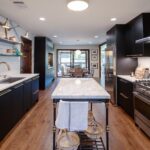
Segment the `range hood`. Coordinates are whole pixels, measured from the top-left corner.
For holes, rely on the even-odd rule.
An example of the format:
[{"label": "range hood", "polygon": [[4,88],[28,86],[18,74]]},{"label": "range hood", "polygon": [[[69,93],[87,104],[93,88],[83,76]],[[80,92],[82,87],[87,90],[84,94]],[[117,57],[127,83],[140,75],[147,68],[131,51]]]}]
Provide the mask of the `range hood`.
[{"label": "range hood", "polygon": [[146,37],[135,41],[136,44],[145,43],[150,43],[150,36],[148,37]]}]

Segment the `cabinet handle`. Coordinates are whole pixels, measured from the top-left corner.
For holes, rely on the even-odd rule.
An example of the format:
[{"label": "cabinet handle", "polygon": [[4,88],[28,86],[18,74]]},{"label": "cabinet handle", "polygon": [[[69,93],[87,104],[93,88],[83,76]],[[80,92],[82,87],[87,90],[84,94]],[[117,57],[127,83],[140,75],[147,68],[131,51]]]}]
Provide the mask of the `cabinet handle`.
[{"label": "cabinet handle", "polygon": [[120,93],[120,94],[123,98],[128,99],[128,97],[122,93]]},{"label": "cabinet handle", "polygon": [[32,81],[31,79],[26,81],[24,82],[27,83],[28,83]]},{"label": "cabinet handle", "polygon": [[34,76],[33,80],[39,79],[39,76],[35,77]]},{"label": "cabinet handle", "polygon": [[39,91],[40,90],[36,90],[33,94],[37,94]]},{"label": "cabinet handle", "polygon": [[1,93],[0,92],[0,96],[2,96],[12,91],[13,90],[9,89],[5,91]]},{"label": "cabinet handle", "polygon": [[24,85],[22,84],[20,84],[14,87],[16,89]]}]

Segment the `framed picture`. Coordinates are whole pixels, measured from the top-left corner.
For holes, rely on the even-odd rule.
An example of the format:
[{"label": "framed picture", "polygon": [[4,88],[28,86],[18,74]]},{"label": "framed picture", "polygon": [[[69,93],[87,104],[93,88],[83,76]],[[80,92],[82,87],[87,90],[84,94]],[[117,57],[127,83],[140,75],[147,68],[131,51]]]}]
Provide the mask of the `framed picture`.
[{"label": "framed picture", "polygon": [[91,52],[92,56],[94,54],[98,54],[98,50],[96,49],[92,49]]},{"label": "framed picture", "polygon": [[98,63],[91,63],[92,70],[93,69],[98,69]]},{"label": "framed picture", "polygon": [[98,59],[98,55],[93,54],[92,56],[91,54],[91,60],[93,61],[97,61]]}]

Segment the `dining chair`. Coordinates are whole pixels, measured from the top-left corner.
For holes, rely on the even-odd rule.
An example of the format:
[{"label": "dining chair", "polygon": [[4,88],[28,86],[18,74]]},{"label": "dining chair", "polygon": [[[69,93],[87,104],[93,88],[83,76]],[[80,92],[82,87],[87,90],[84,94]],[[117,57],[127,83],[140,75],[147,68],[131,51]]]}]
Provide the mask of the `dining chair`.
[{"label": "dining chair", "polygon": [[74,77],[83,77],[83,69],[81,68],[75,68],[75,72],[73,74]]}]

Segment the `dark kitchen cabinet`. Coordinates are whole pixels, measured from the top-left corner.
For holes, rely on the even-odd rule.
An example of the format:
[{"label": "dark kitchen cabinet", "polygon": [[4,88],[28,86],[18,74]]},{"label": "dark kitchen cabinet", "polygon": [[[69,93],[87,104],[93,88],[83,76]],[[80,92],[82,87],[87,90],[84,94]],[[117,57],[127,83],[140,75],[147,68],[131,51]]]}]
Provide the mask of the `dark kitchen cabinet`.
[{"label": "dark kitchen cabinet", "polygon": [[118,105],[122,107],[126,113],[127,113],[133,118],[134,118],[134,114],[133,101],[133,85],[134,87],[133,83],[123,79],[119,78],[117,78],[117,86],[118,102],[117,100]]},{"label": "dark kitchen cabinet", "polygon": [[136,57],[145,56],[150,56],[150,50],[149,52],[150,47],[150,43],[136,43],[136,40],[138,40],[148,36],[150,36],[150,27],[149,29],[150,23],[150,13],[144,13],[140,15],[135,18],[128,23],[126,25],[126,31],[125,35],[126,39],[125,42],[126,40],[126,55],[129,56],[138,56]]},{"label": "dark kitchen cabinet", "polygon": [[106,58],[106,70],[105,85],[106,89],[111,95],[111,102],[114,104],[118,103],[117,102],[117,90],[116,92],[117,86],[117,75],[128,75],[132,72],[136,70],[135,69],[137,66],[137,59],[135,58],[127,58],[125,48],[126,48],[125,37],[126,29],[126,25],[115,25],[114,27],[110,29],[107,33],[107,39]]},{"label": "dark kitchen cabinet", "polygon": [[38,76],[32,79],[32,100],[31,105],[33,105],[38,101],[39,89],[39,76]]},{"label": "dark kitchen cabinet", "polygon": [[5,135],[10,131],[13,126],[12,112],[13,112],[12,108],[13,102],[12,97],[13,93],[11,89],[7,89],[7,90],[0,92],[0,140],[2,140]]},{"label": "dark kitchen cabinet", "polygon": [[23,110],[25,114],[31,107],[32,105],[32,79],[30,79],[24,82],[24,98],[23,99],[24,109]]},{"label": "dark kitchen cabinet", "polygon": [[37,76],[33,78],[16,85],[12,87],[1,92],[0,93],[0,142],[15,125],[29,109],[31,109],[33,105],[37,102],[38,98],[39,88],[39,76]]},{"label": "dark kitchen cabinet", "polygon": [[23,83],[22,83],[20,84],[19,84],[13,87],[12,90],[13,94],[12,95],[12,102],[13,100],[12,109],[12,113],[13,125],[14,125],[20,120],[24,113],[23,112],[23,95],[24,97],[23,92]]},{"label": "dark kitchen cabinet", "polygon": [[45,37],[35,37],[35,44],[34,65],[35,63],[34,67],[34,71],[35,73],[39,73],[40,75],[39,81],[40,81],[39,85],[40,89],[45,89],[49,87],[52,83],[54,79],[54,75],[53,60],[53,44],[51,40],[49,38]]}]

